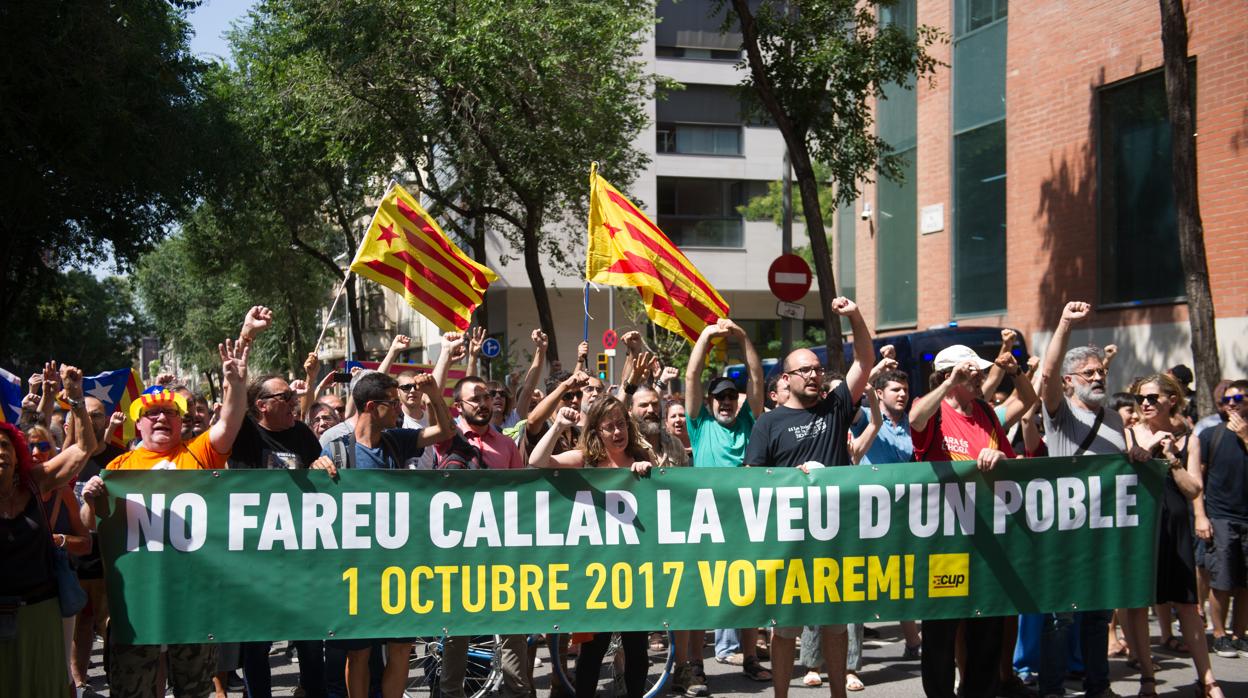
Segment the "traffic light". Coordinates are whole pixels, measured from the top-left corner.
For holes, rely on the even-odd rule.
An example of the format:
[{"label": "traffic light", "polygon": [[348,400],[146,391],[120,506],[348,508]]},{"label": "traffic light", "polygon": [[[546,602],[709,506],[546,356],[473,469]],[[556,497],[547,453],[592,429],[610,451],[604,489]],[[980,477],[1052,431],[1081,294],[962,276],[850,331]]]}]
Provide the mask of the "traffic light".
[{"label": "traffic light", "polygon": [[605,353],[597,353],[597,375],[600,380],[606,381],[608,373],[608,355]]}]

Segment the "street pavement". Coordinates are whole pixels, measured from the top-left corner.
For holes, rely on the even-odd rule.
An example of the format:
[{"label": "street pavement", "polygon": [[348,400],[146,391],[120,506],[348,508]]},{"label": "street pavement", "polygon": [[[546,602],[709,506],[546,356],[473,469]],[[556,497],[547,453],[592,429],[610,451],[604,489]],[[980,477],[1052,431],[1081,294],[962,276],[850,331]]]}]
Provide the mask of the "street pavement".
[{"label": "street pavement", "polygon": [[[879,638],[868,638],[865,643],[863,668],[858,674],[867,688],[859,696],[882,698],[923,695],[918,660],[901,661],[903,646],[899,626],[894,623],[873,623],[868,626],[879,631]],[[1154,662],[1159,665],[1157,692],[1162,696],[1191,696],[1200,694],[1194,692],[1195,671],[1188,655],[1164,654],[1157,650],[1158,626],[1153,618]],[[713,648],[708,644],[705,665],[713,695],[725,698],[742,698],[771,695],[771,684],[751,681],[735,666],[720,664],[713,660]],[[1227,698],[1248,698],[1248,658],[1228,659],[1212,657],[1215,674]],[[299,669],[284,652],[273,657],[273,696],[292,696],[297,683]],[[1139,692],[1138,672],[1130,668],[1123,658],[1111,658],[1110,663],[1113,691],[1122,696],[1134,696]],[[537,653],[543,664],[535,670],[535,682],[539,696],[545,697],[549,691],[551,677],[549,655],[543,646]],[[797,669],[789,693],[795,698],[816,698],[827,694],[827,686],[812,688],[801,685],[802,673]],[[91,687],[101,696],[108,696],[100,666],[101,653],[98,641],[93,656]],[[1079,695],[1083,692],[1078,681],[1071,680],[1066,683],[1067,695]],[[242,695],[241,691],[230,691],[231,696]]]}]

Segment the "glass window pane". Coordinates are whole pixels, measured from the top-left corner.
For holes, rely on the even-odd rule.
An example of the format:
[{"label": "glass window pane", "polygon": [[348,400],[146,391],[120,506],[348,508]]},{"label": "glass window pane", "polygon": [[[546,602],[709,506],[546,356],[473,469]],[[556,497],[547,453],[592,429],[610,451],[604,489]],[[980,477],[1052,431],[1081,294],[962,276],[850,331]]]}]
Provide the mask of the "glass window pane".
[{"label": "glass window pane", "polygon": [[983,31],[956,41],[954,48],[954,132],[956,133],[1005,117],[1005,74],[1007,23],[1003,22]]},{"label": "glass window pane", "polygon": [[687,246],[742,247],[744,239],[744,221],[737,209],[747,198],[758,194],[759,187],[765,190],[766,182],[660,177],[657,181],[659,209],[658,225],[676,245]]},{"label": "glass window pane", "polygon": [[898,183],[882,178],[877,183],[877,288],[878,324],[883,326],[910,325],[917,321],[917,151],[912,149],[902,154],[905,161],[903,182]]},{"label": "glass window pane", "polygon": [[1002,311],[1006,308],[1005,286],[1006,266],[1006,217],[1005,122],[999,122],[955,137],[954,230],[954,314],[962,315]]},{"label": "glass window pane", "polygon": [[1182,297],[1185,293],[1179,248],[1171,169],[1171,136],[1166,107],[1163,74],[1158,73],[1103,90],[1100,95],[1100,265],[1103,303],[1117,303]]}]

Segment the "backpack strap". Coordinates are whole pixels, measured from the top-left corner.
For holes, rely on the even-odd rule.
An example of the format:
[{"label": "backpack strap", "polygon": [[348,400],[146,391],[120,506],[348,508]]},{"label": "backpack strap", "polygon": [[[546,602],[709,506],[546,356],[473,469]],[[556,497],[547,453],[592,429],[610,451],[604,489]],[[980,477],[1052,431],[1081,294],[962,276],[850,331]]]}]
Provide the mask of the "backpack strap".
[{"label": "backpack strap", "polygon": [[1103,422],[1105,411],[1103,406],[1097,413],[1095,420],[1089,432],[1082,441],[1074,452],[1074,456],[1079,456],[1088,450],[1095,439]]},{"label": "backpack strap", "polygon": [[331,457],[338,469],[346,469],[355,467],[355,440],[353,434],[349,434],[345,439],[336,439],[330,442]]}]

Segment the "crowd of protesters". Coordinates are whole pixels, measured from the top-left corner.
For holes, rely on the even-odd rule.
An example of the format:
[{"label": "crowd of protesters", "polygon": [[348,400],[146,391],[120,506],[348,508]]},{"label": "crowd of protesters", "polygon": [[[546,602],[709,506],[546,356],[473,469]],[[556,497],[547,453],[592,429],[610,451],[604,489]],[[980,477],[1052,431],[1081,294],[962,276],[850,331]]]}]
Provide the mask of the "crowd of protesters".
[{"label": "crowd of protesters", "polygon": [[[172,376],[163,376],[122,414],[83,392],[81,370],[51,363],[32,378],[19,425],[0,426],[0,697],[90,695],[91,647],[104,638],[107,685],[111,696],[223,696],[236,689],[254,698],[271,696],[272,643],[136,645],[108,642],[108,598],[94,529],[106,489],[100,470],[258,468],[339,470],[352,468],[403,469],[627,468],[641,476],[659,467],[827,467],[929,461],[972,460],[980,470],[1008,469],[1015,458],[1125,453],[1134,461],[1160,459],[1169,465],[1160,505],[1155,614],[1161,625],[1160,651],[1191,657],[1198,695],[1221,697],[1209,655],[1248,658],[1248,380],[1223,381],[1216,392],[1217,415],[1197,415],[1190,400],[1191,371],[1182,366],[1136,379],[1116,394],[1105,384],[1115,347],[1068,346],[1071,329],[1091,313],[1087,303],[1067,303],[1043,356],[1020,365],[1012,351],[1017,336],[1006,329],[995,361],[956,344],[935,355],[928,391],[916,400],[890,346],[876,354],[870,332],[854,302],[838,297],[828,311],[847,319],[853,336],[853,362],[843,376],[827,370],[811,349],[793,350],[770,382],[748,334],[728,318],[706,327],[690,352],[681,393],[673,389],[678,370],[661,365],[636,331],[620,337],[628,353],[617,385],[590,374],[585,342],[571,372],[547,365],[547,336],[532,331],[532,362],[525,373],[500,382],[478,377],[484,328],[444,335],[437,362],[430,372],[390,372],[410,340],[397,335],[378,370],[326,371],[311,353],[298,380],[281,375],[248,375],[249,346],[272,323],[272,311],[258,306],[248,312],[238,337],[219,346],[223,391],[216,405]],[[1108,657],[1127,656],[1139,679],[1139,696],[1157,695],[1147,609],[1096,609],[1030,616],[902,621],[904,647],[898,661],[920,661],[924,692],[931,698],[1064,695],[1072,640],[1078,642],[1085,696],[1111,696]],[[673,692],[694,698],[711,694],[703,659],[734,665],[784,698],[797,675],[805,686],[827,685],[833,697],[866,689],[859,673],[866,627],[853,624],[804,627],[683,630],[674,634]],[[295,641],[301,696],[403,696],[414,639]],[[501,692],[506,698],[531,697],[534,645],[518,634],[500,638]],[[651,652],[667,640],[641,632],[622,634],[623,674],[629,698],[641,698]],[[610,632],[581,641],[574,673],[576,698],[592,698]],[[743,390],[732,378],[703,378],[712,342],[739,343],[748,373]],[[468,638],[446,637],[440,693],[462,698]],[[129,419],[138,436],[127,450],[106,437]],[[448,385],[450,366],[467,361],[467,375]],[[714,651],[704,650],[709,630],[714,630]]]}]

